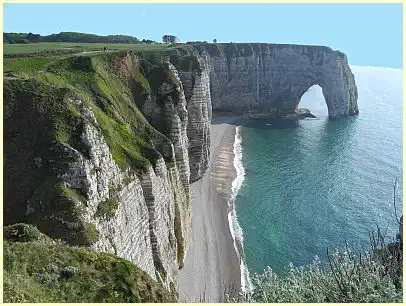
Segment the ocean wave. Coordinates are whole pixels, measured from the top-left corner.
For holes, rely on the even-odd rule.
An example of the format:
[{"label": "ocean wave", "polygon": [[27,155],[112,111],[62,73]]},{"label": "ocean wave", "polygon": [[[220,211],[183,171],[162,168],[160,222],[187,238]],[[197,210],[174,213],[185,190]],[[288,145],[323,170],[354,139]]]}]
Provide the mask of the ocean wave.
[{"label": "ocean wave", "polygon": [[241,288],[244,292],[248,292],[252,290],[253,286],[249,276],[249,272],[245,262],[245,257],[243,245],[243,232],[241,227],[239,224],[235,208],[235,202],[236,198],[244,180],[245,176],[245,172],[242,161],[242,145],[241,147],[242,140],[240,132],[240,127],[236,127],[234,146],[233,150],[234,154],[234,159],[233,163],[236,171],[236,178],[233,180],[231,190],[232,190],[230,200],[229,198],[228,204],[229,208],[228,219],[230,230],[234,242],[234,246],[237,253],[240,261],[241,281]]},{"label": "ocean wave", "polygon": [[358,65],[354,65],[350,64],[350,68],[353,69],[361,69],[373,71],[372,70],[378,71],[376,70],[382,70],[398,72],[402,72],[404,70],[401,68],[388,67],[382,66],[370,66]]}]

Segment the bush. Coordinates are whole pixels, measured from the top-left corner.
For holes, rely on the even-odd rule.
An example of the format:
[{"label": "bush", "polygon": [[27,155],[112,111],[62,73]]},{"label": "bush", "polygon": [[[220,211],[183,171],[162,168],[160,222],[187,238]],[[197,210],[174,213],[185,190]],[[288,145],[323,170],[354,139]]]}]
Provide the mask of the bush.
[{"label": "bush", "polygon": [[18,242],[24,242],[40,240],[46,240],[48,237],[43,234],[34,226],[26,224],[20,223],[18,224],[10,225],[4,227],[4,239],[9,241]]},{"label": "bush", "polygon": [[[268,267],[262,274],[255,274],[252,280],[255,288],[250,294],[241,295],[241,299],[246,302],[274,303],[279,302],[290,303],[288,302],[337,303],[370,302],[382,303],[387,302],[402,302],[402,280],[397,284],[388,271],[388,261],[374,252],[364,252],[358,255],[348,249],[344,251],[335,250],[329,258],[329,264],[328,268],[322,265],[317,255],[311,265],[296,267],[290,264],[285,275],[279,276]],[[391,258],[392,264],[395,258]]]}]

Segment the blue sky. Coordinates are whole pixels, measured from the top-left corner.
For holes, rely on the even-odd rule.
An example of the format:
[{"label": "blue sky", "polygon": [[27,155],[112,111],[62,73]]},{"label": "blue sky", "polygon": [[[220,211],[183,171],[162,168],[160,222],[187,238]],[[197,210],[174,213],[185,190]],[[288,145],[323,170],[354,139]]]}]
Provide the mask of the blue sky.
[{"label": "blue sky", "polygon": [[199,40],[211,42],[215,38],[220,42],[258,42],[326,45],[345,52],[349,59],[350,64],[402,68],[402,4],[193,4],[135,4],[4,4],[4,32],[30,32],[42,34],[58,33],[62,31],[73,31],[100,34],[125,34],[147,39],[160,40],[164,34],[172,34],[178,36],[182,42]]}]

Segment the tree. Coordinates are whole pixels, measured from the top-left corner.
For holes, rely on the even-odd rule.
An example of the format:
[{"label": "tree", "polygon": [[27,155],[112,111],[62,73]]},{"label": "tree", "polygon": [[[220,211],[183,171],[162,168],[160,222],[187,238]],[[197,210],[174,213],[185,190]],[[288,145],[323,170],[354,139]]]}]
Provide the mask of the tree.
[{"label": "tree", "polygon": [[41,36],[38,34],[34,34],[30,32],[30,33],[27,34],[26,39],[32,42],[37,42],[40,40]]},{"label": "tree", "polygon": [[213,43],[216,44],[217,43],[217,39],[213,39]]}]

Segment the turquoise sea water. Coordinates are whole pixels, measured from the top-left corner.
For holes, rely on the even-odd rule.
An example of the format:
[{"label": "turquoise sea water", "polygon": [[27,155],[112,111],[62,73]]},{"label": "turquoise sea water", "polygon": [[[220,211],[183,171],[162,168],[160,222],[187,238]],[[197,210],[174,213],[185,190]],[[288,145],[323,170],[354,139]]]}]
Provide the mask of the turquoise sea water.
[{"label": "turquoise sea water", "polygon": [[326,259],[326,248],[345,247],[345,241],[356,249],[369,246],[368,233],[376,229],[377,224],[383,230],[387,229],[388,240],[396,235],[397,227],[392,203],[394,178],[398,177],[400,183],[396,193],[398,215],[402,210],[402,70],[372,67],[352,66],[359,93],[360,116],[334,121],[327,119],[327,109],[320,87],[312,87],[303,97],[298,107],[309,107],[318,118],[301,120],[296,127],[277,128],[261,123],[254,127],[241,127],[243,165],[245,170],[245,178],[236,200],[236,209],[238,220],[243,232],[246,263],[250,272],[260,272],[268,266],[278,273],[291,262],[295,265],[309,264],[316,254],[322,259]]}]

